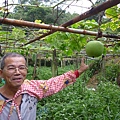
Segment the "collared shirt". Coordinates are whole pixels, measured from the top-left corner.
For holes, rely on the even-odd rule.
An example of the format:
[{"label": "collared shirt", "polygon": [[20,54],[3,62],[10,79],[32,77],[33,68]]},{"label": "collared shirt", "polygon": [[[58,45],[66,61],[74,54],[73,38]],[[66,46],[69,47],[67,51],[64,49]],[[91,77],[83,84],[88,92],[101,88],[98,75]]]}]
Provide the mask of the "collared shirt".
[{"label": "collared shirt", "polygon": [[[9,99],[5,98],[1,93],[0,96],[0,120],[35,120],[36,118],[36,107],[38,100],[40,100],[45,97],[49,96],[58,92],[64,88],[68,85],[69,85],[75,82],[76,80],[76,75],[73,71],[69,71],[59,76],[51,78],[52,79],[46,80],[25,80],[21,87],[21,89],[17,91],[17,92],[13,98],[11,99]],[[16,102],[15,104],[15,99],[22,94],[22,100],[20,106],[17,106]]]}]

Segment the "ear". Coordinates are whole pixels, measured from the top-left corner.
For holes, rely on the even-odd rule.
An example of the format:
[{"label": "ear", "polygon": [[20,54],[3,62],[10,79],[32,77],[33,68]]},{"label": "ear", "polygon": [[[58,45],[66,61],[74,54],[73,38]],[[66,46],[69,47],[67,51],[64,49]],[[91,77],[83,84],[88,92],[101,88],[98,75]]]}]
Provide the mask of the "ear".
[{"label": "ear", "polygon": [[1,79],[3,76],[2,72],[3,74],[3,72],[0,68],[0,75]]}]

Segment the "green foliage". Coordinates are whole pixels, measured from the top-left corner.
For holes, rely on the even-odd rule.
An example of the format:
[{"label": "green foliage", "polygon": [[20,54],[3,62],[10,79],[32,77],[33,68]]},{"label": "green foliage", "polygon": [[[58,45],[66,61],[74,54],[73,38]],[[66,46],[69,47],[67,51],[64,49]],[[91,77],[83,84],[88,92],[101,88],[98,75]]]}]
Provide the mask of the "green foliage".
[{"label": "green foliage", "polygon": [[119,69],[120,67],[118,64],[112,64],[108,66],[106,66],[106,71],[105,69],[106,75],[107,76],[105,76],[107,80],[111,81],[115,81],[115,79],[116,79],[118,74],[120,71]]},{"label": "green foliage", "polygon": [[[13,27],[12,32],[10,36],[11,39],[15,38],[13,39],[15,40],[19,40],[18,39],[22,41],[20,42],[24,42],[25,40],[26,35],[25,34],[25,30],[24,32],[22,28],[19,28]],[[16,42],[17,41],[15,41],[15,42]]]},{"label": "green foliage", "polygon": [[[75,86],[70,86],[62,91],[63,92],[56,93],[58,94],[51,96],[53,97],[46,98],[46,102],[44,99],[44,105],[41,105],[42,100],[38,105],[37,114],[37,120],[41,119],[42,120],[48,119],[51,120],[84,120],[82,119],[89,120],[98,120],[102,119],[106,120],[107,119],[111,120],[115,119],[119,119],[120,115],[117,113],[119,113],[120,101],[120,96],[119,87],[109,82],[105,83],[100,83],[96,91],[90,90],[83,86],[82,83],[79,83],[80,78],[78,81],[73,85]],[[43,110],[41,113],[39,112],[42,110]]]},{"label": "green foliage", "polygon": [[120,65],[116,63],[116,65],[114,62],[110,62],[112,63],[107,64],[104,69],[104,72],[100,72],[102,73],[97,77],[99,81],[109,81],[113,82],[116,81],[118,75],[120,71]]},{"label": "green foliage", "polygon": [[46,38],[46,42],[49,43],[52,48],[56,49],[61,51],[60,55],[61,54],[68,56],[74,55],[75,52],[80,52],[83,47],[84,49],[84,47],[86,43],[86,36],[77,34],[65,33],[61,32],[57,32],[53,34]]},{"label": "green foliage", "polygon": [[10,35],[10,32],[4,31],[0,31],[0,39],[1,37],[0,42],[2,43],[3,41],[3,44],[5,40],[6,42],[7,37],[6,39],[6,34],[9,35]]},{"label": "green foliage", "polygon": [[96,59],[91,61],[92,60],[88,61],[90,66],[89,65],[89,70],[87,70],[86,75],[90,78],[101,71],[102,67],[102,62],[103,62],[101,58],[102,57],[100,57]]},{"label": "green foliage", "polygon": [[44,80],[48,79],[52,77],[52,72],[50,67],[41,67],[41,69],[38,68],[37,71],[37,76],[39,76],[39,78]]},{"label": "green foliage", "polygon": [[[36,79],[40,79],[45,80],[50,79],[52,76],[52,72],[51,67],[43,67],[45,66],[38,67],[37,65],[37,74]],[[70,66],[65,66],[65,68],[59,67],[58,68],[58,75],[64,74],[63,73],[68,71],[71,70],[75,69],[73,65],[68,65]],[[31,66],[28,66],[28,72],[27,79],[31,80],[33,75],[33,69],[35,69]]]},{"label": "green foliage", "polygon": [[31,66],[28,66],[28,70],[27,79],[31,80],[33,75],[33,70],[35,69]]},{"label": "green foliage", "polygon": [[72,25],[73,29],[74,28],[80,29],[78,28],[88,30],[93,30],[94,28],[94,30],[98,28],[98,23],[93,19],[91,20],[85,20],[87,21],[83,20],[81,21]]},{"label": "green foliage", "polygon": [[[118,75],[120,71],[120,67],[119,63],[115,63],[114,61],[115,61],[114,57],[111,61],[110,59],[109,62],[108,62],[103,59],[100,58],[90,61],[89,65],[90,64],[89,70],[86,71],[86,77],[91,78],[96,74],[99,74],[97,75],[97,79],[100,83],[100,81],[106,82],[104,81],[109,82],[107,81],[115,82]],[[117,60],[117,57],[116,58]]]},{"label": "green foliage", "polygon": [[[22,19],[28,21],[34,22],[36,19],[41,19],[44,23],[45,21],[44,20],[47,13],[46,12],[44,8],[40,7],[34,7],[26,6],[22,7],[20,6],[16,6],[14,10],[15,12],[12,17],[14,17],[16,19]],[[52,10],[48,8],[50,12]]]},{"label": "green foliage", "polygon": [[[36,79],[39,79],[44,80],[48,79],[52,77],[52,72],[50,67],[39,67],[41,68],[37,67],[37,74]],[[28,72],[27,79],[31,80],[33,77],[33,72],[34,68],[32,66],[28,66]]]},{"label": "green foliage", "polygon": [[33,3],[29,3],[32,4],[30,5],[17,6],[14,8],[14,12],[11,17],[16,19],[20,19],[33,22],[36,20],[40,20],[44,23],[48,24],[52,24],[59,25],[69,20],[69,19],[74,17],[75,16],[77,15],[75,14],[71,15],[70,13],[67,13],[63,10],[59,8],[60,9],[53,9],[53,8],[49,6],[41,5],[38,3],[37,5],[39,5],[37,6],[32,6],[32,5],[36,5],[36,4]]},{"label": "green foliage", "polygon": [[120,8],[116,6],[110,8],[105,11],[105,16],[106,14],[107,19],[110,19],[109,22],[106,23],[101,25],[101,29],[107,32],[107,31],[111,32],[110,31],[115,33],[118,32],[118,31],[120,27],[119,26],[120,22],[119,17],[120,19]]}]

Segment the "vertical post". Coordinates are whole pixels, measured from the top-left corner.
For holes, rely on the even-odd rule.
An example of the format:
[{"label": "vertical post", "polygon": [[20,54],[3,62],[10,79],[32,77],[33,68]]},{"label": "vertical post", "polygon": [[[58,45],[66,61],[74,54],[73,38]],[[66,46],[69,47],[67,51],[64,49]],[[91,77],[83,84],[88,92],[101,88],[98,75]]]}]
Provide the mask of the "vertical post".
[{"label": "vertical post", "polygon": [[41,67],[41,56],[39,56],[39,67]]},{"label": "vertical post", "polygon": [[79,62],[78,53],[76,53],[76,69],[78,69]]},{"label": "vertical post", "polygon": [[102,56],[102,69],[101,69],[103,73],[104,78],[105,76],[105,71],[106,73],[105,68],[105,64],[106,56]]},{"label": "vertical post", "polygon": [[57,74],[57,62],[56,49],[54,49],[53,52],[52,65],[52,75],[54,78]]},{"label": "vertical post", "polygon": [[33,75],[33,79],[35,79],[37,70],[36,71],[37,65],[37,54],[35,54],[33,55],[34,59],[33,57],[34,62],[34,66]]},{"label": "vertical post", "polygon": [[26,59],[26,63],[28,67],[29,56],[27,54]]}]

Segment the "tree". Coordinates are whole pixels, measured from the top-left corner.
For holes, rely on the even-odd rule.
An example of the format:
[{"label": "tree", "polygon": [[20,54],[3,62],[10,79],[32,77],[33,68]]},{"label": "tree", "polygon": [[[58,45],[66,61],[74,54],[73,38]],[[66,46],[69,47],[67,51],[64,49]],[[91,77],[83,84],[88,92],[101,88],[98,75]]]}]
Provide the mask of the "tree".
[{"label": "tree", "polygon": [[33,6],[35,7],[29,6],[16,6],[14,9],[14,13],[12,13],[11,17],[15,19],[22,19],[22,20],[34,22],[36,20],[40,20],[44,23],[49,24],[60,25],[64,23],[72,18],[76,16],[76,14],[71,15],[70,13],[65,13],[67,12],[63,10],[59,8],[60,9],[54,9],[50,7],[43,6],[39,7],[35,6],[37,7]]}]

